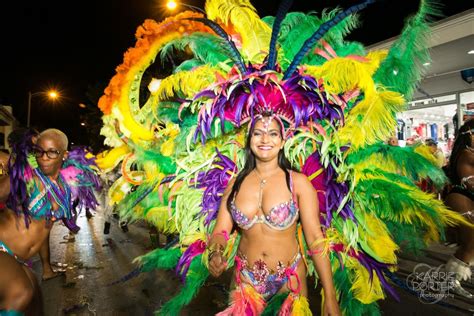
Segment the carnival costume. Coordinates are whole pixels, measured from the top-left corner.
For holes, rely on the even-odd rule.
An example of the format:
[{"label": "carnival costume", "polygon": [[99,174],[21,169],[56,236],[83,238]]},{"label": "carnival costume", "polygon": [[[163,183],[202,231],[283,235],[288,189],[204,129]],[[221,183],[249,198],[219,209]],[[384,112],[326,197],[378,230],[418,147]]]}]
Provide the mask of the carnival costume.
[{"label": "carnival costume", "polygon": [[[138,258],[142,272],[157,269],[174,269],[181,278],[183,286],[179,293],[160,308],[163,315],[176,315],[194,297],[209,275],[207,242],[214,225],[223,192],[230,179],[236,176],[244,162],[244,146],[248,127],[265,114],[278,121],[284,131],[285,153],[295,168],[308,176],[318,193],[320,214],[326,253],[330,257],[336,289],[342,311],[348,315],[378,314],[377,300],[385,298],[385,291],[396,294],[386,279],[396,268],[399,245],[416,250],[442,237],[445,225],[464,220],[460,216],[446,209],[441,201],[419,189],[415,183],[429,176],[438,187],[443,185],[445,177],[423,146],[400,148],[382,144],[396,128],[395,114],[404,110],[421,75],[422,63],[429,59],[425,46],[428,31],[427,16],[436,11],[427,1],[422,1],[419,12],[408,21],[401,35],[388,51],[367,52],[361,44],[348,42],[344,38],[357,24],[356,12],[372,2],[368,1],[345,10],[323,11],[321,18],[314,14],[286,13],[292,1],[283,1],[275,17],[260,19],[252,5],[246,0],[207,0],[205,8],[207,16],[197,12],[182,12],[159,23],[149,19],[137,29],[137,45],[128,50],[98,105],[104,114],[102,133],[111,149],[96,160],[103,170],[111,170],[122,161],[122,177],[110,188],[109,195],[117,203],[121,216],[128,220],[144,219],[165,233],[178,234],[179,241]],[[301,315],[310,314],[308,303],[290,286],[292,293],[272,295],[291,274],[294,264],[290,264],[250,286],[245,285],[231,295],[232,304],[225,314],[246,315],[260,314]],[[279,230],[287,227],[298,218],[297,201],[293,199],[272,213],[284,213],[281,219],[262,217],[248,218],[234,206],[229,211],[242,230],[258,222]],[[240,235],[239,229],[229,233],[227,247],[224,252],[229,267],[235,266],[252,280],[252,268],[237,252]],[[156,59],[161,63],[173,58],[173,72],[159,80],[151,79],[144,74]],[[297,237],[302,251],[295,256],[293,263],[304,260],[309,275],[315,274],[314,264],[306,256],[312,245],[305,245],[299,223]],[[151,97],[143,104],[140,86],[150,84]],[[116,134],[113,127],[118,120],[121,133]],[[119,137],[127,137],[131,142],[122,143]]]},{"label": "carnival costume", "polygon": [[[92,208],[96,208],[98,204],[92,191],[100,189],[97,173],[98,169],[95,165],[95,158],[82,147],[78,147],[70,151],[68,157],[63,163],[57,181],[53,181],[40,170],[33,155],[35,148],[31,138],[37,135],[30,131],[26,131],[24,135],[12,145],[12,156],[9,162],[10,185],[11,191],[6,205],[19,216],[22,215],[28,228],[31,219],[38,220],[44,219],[49,222],[60,220],[73,232],[77,232],[80,228],[75,224],[78,214],[71,208],[73,200],[80,199],[80,204]],[[53,201],[58,205],[58,209],[53,211]]]}]

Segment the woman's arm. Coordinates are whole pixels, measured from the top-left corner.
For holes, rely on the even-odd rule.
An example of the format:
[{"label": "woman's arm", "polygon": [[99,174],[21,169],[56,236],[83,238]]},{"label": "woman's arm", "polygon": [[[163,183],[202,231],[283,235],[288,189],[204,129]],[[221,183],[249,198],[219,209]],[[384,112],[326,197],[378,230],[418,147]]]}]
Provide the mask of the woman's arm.
[{"label": "woman's arm", "polygon": [[9,155],[3,152],[0,152],[0,165],[1,169],[0,182],[0,202],[4,202],[7,200],[10,193],[10,181],[8,173],[8,169]]},{"label": "woman's arm", "polygon": [[314,188],[307,178],[302,174],[295,174],[295,187],[297,195],[301,221],[306,242],[312,254],[312,259],[315,266],[325,294],[325,310],[324,315],[340,315],[333,279],[331,267],[329,259],[326,253],[324,253],[324,236],[322,232],[319,217],[319,208],[317,194]]},{"label": "woman's arm", "polygon": [[208,242],[209,256],[209,268],[210,272],[214,277],[218,277],[226,269],[226,261],[223,255],[223,252],[226,246],[228,235],[231,231],[233,226],[233,220],[227,208],[227,200],[233,187],[234,180],[230,180],[224,192],[213,231]]},{"label": "woman's arm", "polygon": [[457,173],[462,185],[468,189],[468,190],[473,191],[474,189],[474,156],[471,152],[467,150],[463,150],[457,161],[457,165],[456,167]]},{"label": "woman's arm", "polygon": [[10,193],[10,180],[8,175],[3,175],[1,176],[0,177],[0,202],[2,202],[2,203],[6,202]]}]

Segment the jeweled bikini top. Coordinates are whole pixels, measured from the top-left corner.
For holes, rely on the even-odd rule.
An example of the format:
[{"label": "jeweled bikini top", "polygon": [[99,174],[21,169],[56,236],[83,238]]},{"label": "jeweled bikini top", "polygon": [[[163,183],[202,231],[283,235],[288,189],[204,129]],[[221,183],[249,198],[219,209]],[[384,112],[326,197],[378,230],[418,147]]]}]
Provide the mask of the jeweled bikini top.
[{"label": "jeweled bikini top", "polygon": [[248,218],[245,214],[236,207],[235,202],[235,194],[231,204],[231,208],[230,212],[233,219],[239,227],[245,230],[248,230],[256,224],[265,224],[271,228],[277,230],[286,230],[297,221],[299,214],[299,210],[294,199],[293,186],[292,173],[290,170],[290,189],[292,197],[289,201],[282,203],[271,208],[268,214],[255,215],[252,219]]}]

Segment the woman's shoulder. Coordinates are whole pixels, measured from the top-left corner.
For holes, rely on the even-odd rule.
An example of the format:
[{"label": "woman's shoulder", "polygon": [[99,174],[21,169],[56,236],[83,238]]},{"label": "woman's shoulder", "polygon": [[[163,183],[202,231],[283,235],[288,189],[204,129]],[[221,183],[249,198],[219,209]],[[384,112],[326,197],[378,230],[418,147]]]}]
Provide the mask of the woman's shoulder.
[{"label": "woman's shoulder", "polygon": [[312,188],[311,182],[309,180],[306,175],[300,172],[294,171],[289,171],[291,172],[295,188],[297,190],[300,188],[307,188],[311,187]]},{"label": "woman's shoulder", "polygon": [[236,180],[235,176],[234,178],[233,176],[228,182],[224,191],[224,195],[226,195],[230,194],[231,191],[233,187]]}]

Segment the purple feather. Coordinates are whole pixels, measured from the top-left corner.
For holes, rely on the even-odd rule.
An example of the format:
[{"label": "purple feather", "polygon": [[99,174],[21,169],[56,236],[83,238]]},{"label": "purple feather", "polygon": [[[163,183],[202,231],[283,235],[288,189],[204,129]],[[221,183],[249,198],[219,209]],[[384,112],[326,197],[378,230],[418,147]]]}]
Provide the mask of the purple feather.
[{"label": "purple feather", "polygon": [[238,127],[250,120],[253,120],[254,114],[270,110],[277,114],[285,121],[296,128],[309,122],[325,120],[329,123],[343,119],[341,108],[336,104],[331,103],[326,97],[322,86],[312,77],[296,74],[284,82],[277,83],[277,71],[260,72],[260,66],[255,65],[249,70],[254,71],[244,77],[233,76],[228,81],[217,84],[200,93],[194,98],[193,102],[198,102],[204,107],[209,99],[214,100],[209,111],[200,112],[198,116],[198,125],[194,137],[195,141],[201,133],[201,141],[205,143],[214,119],[223,117]]},{"label": "purple feather", "polygon": [[188,247],[181,257],[176,267],[176,272],[179,277],[184,284],[186,276],[189,269],[191,263],[194,258],[204,252],[206,248],[206,243],[201,240],[197,240]]},{"label": "purple feather", "polygon": [[356,251],[352,248],[347,251],[342,244],[331,245],[331,249],[337,253],[346,253],[350,256],[357,259],[366,269],[369,273],[370,277],[370,280],[372,280],[374,271],[376,273],[384,289],[386,289],[395,299],[399,301],[399,296],[386,280],[383,271],[389,271],[387,270],[394,265],[379,262],[370,256],[366,253],[361,251]]},{"label": "purple feather", "polygon": [[231,178],[231,174],[238,172],[235,163],[229,158],[222,154],[216,149],[217,155],[218,155],[214,164],[217,167],[205,172],[203,172],[198,175],[196,186],[198,188],[205,188],[201,205],[202,209],[200,213],[202,217],[205,216],[204,224],[207,226],[217,217],[217,213],[220,205],[223,193],[228,183]]},{"label": "purple feather", "polygon": [[27,183],[33,179],[33,170],[29,164],[27,159],[28,155],[32,150],[34,146],[32,139],[38,134],[32,130],[25,129],[15,131],[10,134],[9,140],[12,151],[8,164],[10,183],[10,193],[7,202],[7,206],[15,212],[18,216],[22,214],[24,215],[25,223],[28,228],[29,225],[28,198]]},{"label": "purple feather", "polygon": [[78,146],[69,151],[68,158],[63,165],[62,173],[67,178],[66,172],[71,169],[74,179],[69,179],[73,197],[72,200],[78,200],[79,204],[76,206],[80,209],[85,208],[96,209],[99,204],[95,196],[94,191],[99,191],[101,187],[100,179],[97,173],[92,167],[96,167],[95,157],[87,158],[86,156],[89,152],[86,147]]}]

